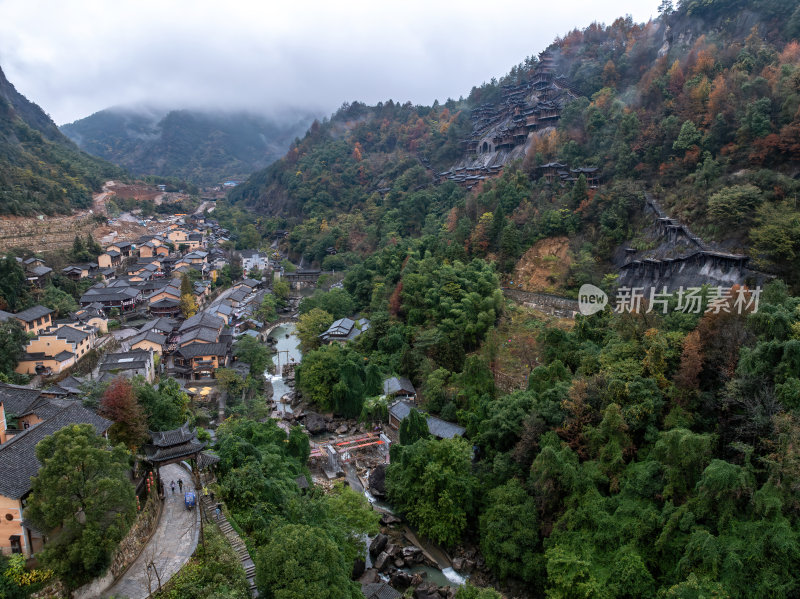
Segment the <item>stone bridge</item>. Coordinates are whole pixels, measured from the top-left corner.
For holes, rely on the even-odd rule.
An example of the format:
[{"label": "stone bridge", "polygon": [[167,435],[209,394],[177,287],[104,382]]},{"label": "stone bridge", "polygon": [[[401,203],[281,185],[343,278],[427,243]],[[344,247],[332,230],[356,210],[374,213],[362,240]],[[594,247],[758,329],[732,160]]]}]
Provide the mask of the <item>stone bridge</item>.
[{"label": "stone bridge", "polygon": [[263,331],[263,338],[266,339],[272,332],[274,330],[280,326],[290,323],[296,322],[294,318],[289,316],[285,316],[280,318],[276,321],[272,323]]}]

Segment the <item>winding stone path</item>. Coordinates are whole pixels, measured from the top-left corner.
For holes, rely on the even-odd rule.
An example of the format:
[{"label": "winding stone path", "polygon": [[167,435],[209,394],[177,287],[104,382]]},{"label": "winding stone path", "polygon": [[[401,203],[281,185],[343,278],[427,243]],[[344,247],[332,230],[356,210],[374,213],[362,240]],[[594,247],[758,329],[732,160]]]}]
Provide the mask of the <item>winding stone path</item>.
[{"label": "winding stone path", "polygon": [[[150,587],[154,593],[158,588],[158,581],[154,573],[150,575],[151,588],[148,584],[147,563],[154,562],[163,587],[181,568],[195,551],[199,536],[199,506],[192,510],[185,510],[183,494],[178,491],[177,480],[183,478],[185,491],[191,486],[191,476],[186,469],[176,464],[171,464],[160,468],[160,475],[167,493],[157,528],[150,540],[134,563],[116,583],[104,593],[104,597],[124,597],[130,599],[146,599],[150,594]],[[176,480],[176,491],[172,493],[169,485],[172,480]]]}]

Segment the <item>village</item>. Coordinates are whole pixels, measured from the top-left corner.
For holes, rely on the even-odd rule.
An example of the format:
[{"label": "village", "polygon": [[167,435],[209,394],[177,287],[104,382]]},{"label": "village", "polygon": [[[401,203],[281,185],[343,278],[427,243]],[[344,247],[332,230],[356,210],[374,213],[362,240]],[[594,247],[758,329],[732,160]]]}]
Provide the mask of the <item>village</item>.
[{"label": "village", "polygon": [[[0,321],[18,322],[28,338],[15,372],[30,377],[27,385],[0,383],[0,468],[6,475],[0,481],[0,550],[4,554],[22,554],[32,564],[48,539],[24,518],[24,510],[40,465],[34,450],[40,440],[72,424],[91,424],[105,438],[113,423],[85,402],[88,388],[111,384],[120,377],[159,386],[173,379],[203,416],[195,422],[213,435],[215,426],[226,417],[227,390],[216,377],[221,368],[247,378],[250,365],[236,356],[236,342],[249,336],[272,352],[272,365],[262,381],[269,413],[287,433],[298,423],[310,437],[311,453],[308,464],[313,482],[327,489],[340,479],[378,505],[385,494],[384,476],[391,443],[398,441],[398,427],[417,404],[417,391],[407,377],[388,377],[383,384],[383,397],[389,399],[388,426],[369,427],[363,422],[315,412],[294,389],[294,368],[301,360],[294,329],[299,301],[315,289],[323,273],[320,269],[292,268],[277,250],[280,232],[269,250],[231,250],[230,234],[211,217],[198,213],[165,218],[152,225],[153,233],[128,241],[116,240],[105,244],[95,262],[72,263],[60,269],[61,275],[77,282],[94,281],[80,297],[78,310],[58,317],[55,311],[38,304],[17,313],[0,311]],[[130,473],[140,505],[146,505],[150,496],[165,498],[168,472],[182,474],[198,489],[213,478],[213,466],[218,460],[207,441],[199,441],[197,429],[188,423],[172,431],[151,433]],[[378,576],[393,577],[406,587],[413,576],[399,569],[405,556],[410,565],[426,562],[428,568],[451,569],[449,560],[438,564],[435,550],[397,532],[395,542],[385,550],[387,536],[381,535],[371,548],[375,563],[361,582],[387,594],[391,587]],[[347,344],[369,329],[370,321],[357,315],[337,320],[319,336],[321,344]],[[43,289],[54,272],[43,259],[37,256],[18,260],[32,291]],[[284,281],[291,294],[271,321],[259,320],[259,309],[278,281]],[[427,417],[430,433],[439,439],[463,435],[464,428],[431,415]],[[384,504],[384,524],[399,525],[401,521]],[[244,551],[242,559],[254,590],[252,558]],[[236,273],[228,285],[218,285],[223,271]],[[203,506],[210,514],[213,509],[206,496]],[[119,574],[121,567],[118,563],[110,572]],[[159,526],[156,518],[150,534]]]}]

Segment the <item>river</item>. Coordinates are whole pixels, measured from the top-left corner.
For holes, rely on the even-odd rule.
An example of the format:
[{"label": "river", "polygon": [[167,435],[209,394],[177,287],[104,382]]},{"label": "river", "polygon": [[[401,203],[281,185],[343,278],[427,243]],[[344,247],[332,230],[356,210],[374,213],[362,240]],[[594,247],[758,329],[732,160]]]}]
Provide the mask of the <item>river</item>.
[{"label": "river", "polygon": [[296,326],[293,322],[275,328],[270,335],[277,340],[275,347],[277,353],[272,358],[276,374],[272,375],[269,371],[265,372],[265,377],[271,382],[273,390],[273,402],[278,412],[292,413],[291,403],[282,401],[284,395],[293,393],[293,388],[286,384],[281,374],[282,367],[288,363],[300,363],[302,356],[299,346],[299,339],[296,334]]}]

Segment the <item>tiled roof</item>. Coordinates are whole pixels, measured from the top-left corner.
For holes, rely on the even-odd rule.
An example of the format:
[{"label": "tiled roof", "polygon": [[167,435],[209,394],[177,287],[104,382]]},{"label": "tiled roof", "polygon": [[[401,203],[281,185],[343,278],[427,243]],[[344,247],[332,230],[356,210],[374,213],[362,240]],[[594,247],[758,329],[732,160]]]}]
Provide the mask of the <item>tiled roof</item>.
[{"label": "tiled roof", "polygon": [[166,342],[166,336],[160,334],[153,330],[149,330],[143,332],[127,341],[132,348],[134,345],[143,341],[149,341],[158,345],[162,345],[163,346]]},{"label": "tiled roof", "polygon": [[141,331],[152,330],[160,331],[166,333],[170,333],[175,330],[178,324],[176,320],[164,317],[161,317],[145,323],[140,329]]},{"label": "tiled roof", "polygon": [[72,343],[79,343],[91,335],[90,333],[71,326],[66,325],[60,327],[51,333],[48,334],[55,334],[56,337],[63,339]]},{"label": "tiled roof", "polygon": [[[448,422],[434,416],[426,416],[429,431],[431,435],[440,438],[451,438],[457,436],[463,436],[466,429],[456,424]],[[409,402],[400,400],[389,407],[389,411],[391,415],[401,421],[407,417],[414,406]]]},{"label": "tiled roof", "polygon": [[30,270],[31,273],[36,276],[42,276],[52,272],[52,269],[48,267],[42,266],[36,266]]},{"label": "tiled roof", "polygon": [[15,317],[25,322],[31,322],[52,313],[53,311],[41,305],[37,305],[15,314]]},{"label": "tiled roof", "polygon": [[398,599],[404,596],[398,591],[385,582],[379,582],[363,585],[362,590],[365,599]]},{"label": "tiled roof", "polygon": [[31,490],[31,478],[38,473],[40,465],[35,455],[35,447],[44,438],[71,424],[89,423],[93,425],[98,434],[105,432],[113,423],[83,407],[79,402],[72,402],[69,406],[57,412],[48,419],[16,435],[4,444],[0,445],[0,470],[3,474],[0,478],[0,495],[13,499],[20,499]]},{"label": "tiled roof", "polygon": [[166,431],[150,431],[151,440],[150,444],[156,447],[167,447],[182,444],[196,437],[196,430],[190,428],[187,421],[179,428]]},{"label": "tiled roof", "polygon": [[224,343],[193,343],[191,344],[177,349],[175,353],[179,354],[183,357],[188,359],[200,356],[226,356],[228,352],[228,345]]},{"label": "tiled roof", "polygon": [[383,383],[383,391],[385,395],[392,395],[402,391],[412,394],[416,394],[416,390],[410,380],[404,377],[392,377],[387,379]]},{"label": "tiled roof", "polygon": [[187,344],[193,341],[203,341],[209,343],[217,343],[219,335],[217,329],[215,329],[204,327],[199,327],[180,334],[179,344]]},{"label": "tiled roof", "polygon": [[19,415],[24,413],[28,408],[41,394],[40,390],[22,386],[0,383],[0,400],[3,404],[7,419],[10,414]]},{"label": "tiled roof", "polygon": [[142,350],[132,350],[134,351],[110,354],[106,354],[102,363],[99,368],[101,372],[117,370],[126,370],[144,368],[150,361],[150,352]]},{"label": "tiled roof", "polygon": [[201,312],[191,317],[183,322],[178,331],[184,332],[196,327],[203,326],[210,328],[219,329],[224,325],[224,320],[221,318],[205,312]]}]

